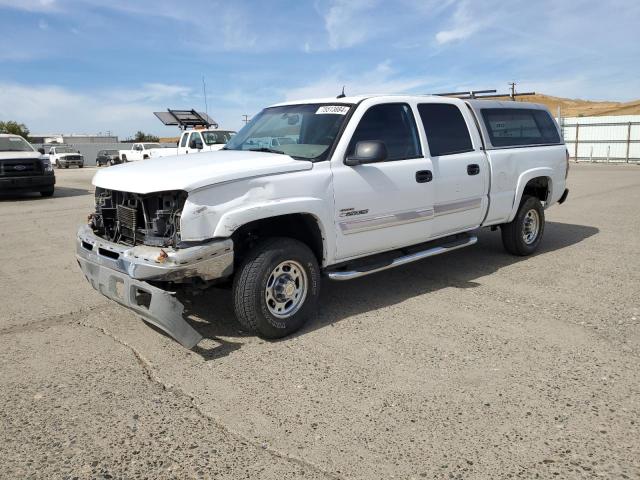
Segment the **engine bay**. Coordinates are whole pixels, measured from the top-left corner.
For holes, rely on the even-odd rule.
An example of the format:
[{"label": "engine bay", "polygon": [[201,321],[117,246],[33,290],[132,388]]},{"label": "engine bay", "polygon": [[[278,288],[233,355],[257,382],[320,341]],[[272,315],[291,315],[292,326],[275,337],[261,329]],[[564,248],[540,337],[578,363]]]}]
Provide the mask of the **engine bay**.
[{"label": "engine bay", "polygon": [[141,194],[96,188],[95,197],[96,210],[90,217],[90,225],[95,233],[106,240],[117,243],[134,246],[143,244],[151,246],[162,247],[176,246],[180,241],[180,217],[188,194],[183,191],[176,191],[156,192],[148,194]]}]

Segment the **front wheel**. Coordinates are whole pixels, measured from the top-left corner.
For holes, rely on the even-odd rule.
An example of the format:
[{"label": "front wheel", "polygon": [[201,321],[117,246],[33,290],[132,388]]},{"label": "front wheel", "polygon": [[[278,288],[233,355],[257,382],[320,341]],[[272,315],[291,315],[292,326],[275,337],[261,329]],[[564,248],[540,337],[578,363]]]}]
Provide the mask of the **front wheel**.
[{"label": "front wheel", "polygon": [[251,332],[256,332],[260,337],[273,339],[283,337],[300,329],[314,312],[320,289],[320,273],[318,263],[312,251],[304,243],[288,238],[270,238],[257,245],[245,258],[236,273],[233,284],[234,309],[237,319],[243,328]]},{"label": "front wheel", "polygon": [[531,254],[537,250],[541,241],[544,232],[545,222],[544,210],[539,199],[532,196],[523,196],[518,210],[515,217],[512,222],[501,225],[501,231],[503,244],[506,250],[513,255],[526,256]]}]

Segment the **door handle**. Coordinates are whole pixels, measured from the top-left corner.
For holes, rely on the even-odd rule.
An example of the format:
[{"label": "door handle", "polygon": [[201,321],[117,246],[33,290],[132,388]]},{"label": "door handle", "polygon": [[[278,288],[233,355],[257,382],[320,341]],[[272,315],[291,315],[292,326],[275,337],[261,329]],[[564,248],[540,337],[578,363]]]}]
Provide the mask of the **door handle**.
[{"label": "door handle", "polygon": [[475,164],[471,164],[467,165],[467,171],[468,175],[475,175],[479,174],[480,170],[480,169],[479,165]]},{"label": "door handle", "polygon": [[420,170],[422,171],[417,171],[415,175],[416,182],[420,183],[424,183],[432,181],[433,177],[432,171],[428,170]]}]

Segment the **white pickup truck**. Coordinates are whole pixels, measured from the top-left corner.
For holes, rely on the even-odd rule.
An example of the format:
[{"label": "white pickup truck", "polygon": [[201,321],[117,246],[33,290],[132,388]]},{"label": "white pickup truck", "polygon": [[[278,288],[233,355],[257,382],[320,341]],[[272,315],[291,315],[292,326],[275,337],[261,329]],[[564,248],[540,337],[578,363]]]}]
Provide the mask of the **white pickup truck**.
[{"label": "white pickup truck", "polygon": [[198,129],[184,131],[181,135],[176,148],[164,148],[151,151],[151,158],[155,158],[188,154],[212,151],[217,151],[223,148],[226,144],[236,132],[228,130],[208,129],[204,130]]},{"label": "white pickup truck", "polygon": [[120,161],[123,163],[144,160],[151,158],[151,155],[154,150],[163,150],[163,147],[158,143],[139,142],[141,143],[134,143],[130,150],[119,150]]},{"label": "white pickup truck", "polygon": [[[183,306],[171,292],[178,283],[200,286],[232,282],[234,309],[242,328],[268,338],[278,338],[298,330],[316,310],[322,276],[334,280],[348,280],[476,244],[476,231],[483,227],[500,228],[505,249],[515,255],[530,255],[540,246],[545,226],[545,209],[567,198],[568,155],[557,125],[544,105],[426,96],[362,96],[283,103],[264,109],[220,151],[112,167],[95,174],[96,209],[77,233],[77,259],[87,279],[99,292],[133,310],[190,348],[203,338],[182,318]],[[266,137],[296,139],[273,148],[260,146]]]},{"label": "white pickup truck", "polygon": [[84,156],[80,154],[78,150],[74,150],[70,145],[59,145],[50,147],[48,157],[52,165],[53,165],[57,168],[68,168],[71,166],[76,166],[83,169],[84,163]]}]

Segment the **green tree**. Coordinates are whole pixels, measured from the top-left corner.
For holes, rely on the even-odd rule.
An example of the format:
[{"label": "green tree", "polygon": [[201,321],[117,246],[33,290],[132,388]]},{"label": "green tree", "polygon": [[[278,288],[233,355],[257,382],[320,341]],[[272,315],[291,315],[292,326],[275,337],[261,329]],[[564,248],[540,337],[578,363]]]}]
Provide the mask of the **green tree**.
[{"label": "green tree", "polygon": [[137,131],[135,135],[133,140],[136,142],[159,142],[159,137],[149,134],[145,133],[141,131]]},{"label": "green tree", "polygon": [[15,121],[0,121],[0,133],[7,133],[11,134],[20,135],[27,140],[30,132],[28,128],[23,123],[19,123]]}]

